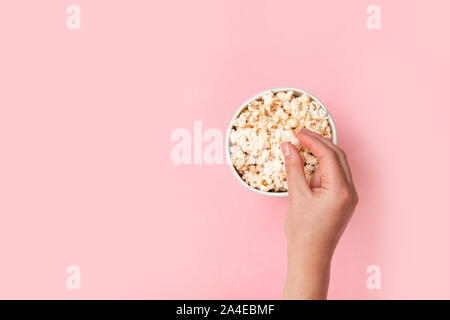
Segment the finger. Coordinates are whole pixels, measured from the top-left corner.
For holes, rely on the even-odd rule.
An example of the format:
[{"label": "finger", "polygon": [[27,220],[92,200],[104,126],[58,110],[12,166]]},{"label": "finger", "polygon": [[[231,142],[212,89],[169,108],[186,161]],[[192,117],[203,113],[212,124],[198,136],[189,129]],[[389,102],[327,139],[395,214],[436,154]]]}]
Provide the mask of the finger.
[{"label": "finger", "polygon": [[347,179],[350,184],[353,184],[352,179],[351,171],[350,169],[346,155],[343,150],[338,147],[337,147],[340,152],[338,153],[340,160],[341,164],[346,175]]},{"label": "finger", "polygon": [[303,160],[298,150],[290,143],[284,142],[281,146],[285,161],[286,179],[287,177],[288,189],[289,195],[300,195],[310,193],[310,190],[306,178],[304,171],[304,165]]},{"label": "finger", "polygon": [[315,188],[320,188],[321,184],[320,178],[321,174],[320,171],[321,167],[319,166],[312,176],[309,182],[310,188],[314,189]]},{"label": "finger", "polygon": [[318,134],[309,130],[305,129],[304,133],[309,135],[314,136],[318,139],[322,140],[322,141],[337,153],[339,160],[346,177],[347,182],[351,184],[352,184],[352,178],[350,168],[348,164],[347,158],[344,151],[334,144],[329,140]]},{"label": "finger", "polygon": [[334,148],[330,147],[322,136],[315,134],[311,134],[307,129],[301,129],[298,135],[299,143],[305,148],[309,150],[318,158],[321,169],[320,172],[320,178],[321,186],[326,188],[328,186],[341,182],[341,180],[346,181],[345,173],[342,168],[339,157]]}]

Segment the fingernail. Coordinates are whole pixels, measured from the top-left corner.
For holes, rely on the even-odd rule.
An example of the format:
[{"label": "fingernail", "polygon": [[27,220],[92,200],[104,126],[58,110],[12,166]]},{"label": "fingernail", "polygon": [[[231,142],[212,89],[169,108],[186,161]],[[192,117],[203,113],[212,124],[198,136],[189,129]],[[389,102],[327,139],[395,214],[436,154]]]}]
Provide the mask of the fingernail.
[{"label": "fingernail", "polygon": [[282,142],[281,149],[284,156],[285,157],[290,155],[290,149],[288,143],[284,142],[283,144]]}]

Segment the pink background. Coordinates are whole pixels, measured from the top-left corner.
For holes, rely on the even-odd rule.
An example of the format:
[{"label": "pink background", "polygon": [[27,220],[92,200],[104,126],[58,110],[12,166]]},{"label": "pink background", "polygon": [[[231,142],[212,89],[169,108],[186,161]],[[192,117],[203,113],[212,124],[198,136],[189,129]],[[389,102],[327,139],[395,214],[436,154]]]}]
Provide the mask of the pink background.
[{"label": "pink background", "polygon": [[[341,147],[347,151],[361,202],[335,254],[329,295],[330,299],[450,298],[450,220],[448,126],[449,113],[450,48],[448,44],[450,3],[446,1],[364,1],[240,1],[201,1],[11,0],[0,2],[0,298],[280,298],[285,274],[285,246],[283,228],[286,199],[266,198],[248,191],[236,181],[227,165],[174,165],[170,159],[172,131],[184,127],[193,134],[193,120],[202,120],[204,129],[219,128],[224,133],[230,119],[243,100],[265,89],[288,86],[306,89],[321,99],[335,118]],[[66,29],[66,9],[71,3],[81,6],[81,30]],[[380,291],[366,288],[366,266],[379,264],[382,274]],[[66,289],[66,267],[72,264],[81,266],[81,290]],[[366,8],[373,3],[381,7],[381,30],[368,30]]]}]

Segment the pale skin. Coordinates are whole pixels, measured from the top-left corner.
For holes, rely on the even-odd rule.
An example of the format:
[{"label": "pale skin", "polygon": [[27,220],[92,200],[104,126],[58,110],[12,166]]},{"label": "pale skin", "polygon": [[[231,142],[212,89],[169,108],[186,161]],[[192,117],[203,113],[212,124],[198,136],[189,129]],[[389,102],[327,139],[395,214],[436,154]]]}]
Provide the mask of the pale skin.
[{"label": "pale skin", "polygon": [[284,299],[326,299],[329,284],[331,260],[336,246],[352,215],[358,200],[358,196],[353,181],[345,153],[338,147],[324,137],[303,128],[297,135],[300,145],[309,150],[318,158],[320,166],[308,183],[303,168],[303,161],[297,149],[291,143],[282,143],[282,149],[285,160],[286,173],[289,193],[288,198],[288,208],[285,223],[285,232],[287,240],[287,270],[286,281],[282,297]]}]

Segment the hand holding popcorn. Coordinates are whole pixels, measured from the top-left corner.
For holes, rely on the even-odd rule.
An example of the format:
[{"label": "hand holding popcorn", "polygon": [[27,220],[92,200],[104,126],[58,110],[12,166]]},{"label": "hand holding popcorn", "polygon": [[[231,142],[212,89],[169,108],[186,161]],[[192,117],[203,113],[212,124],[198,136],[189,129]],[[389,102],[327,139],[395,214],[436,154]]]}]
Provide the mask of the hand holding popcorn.
[{"label": "hand holding popcorn", "polygon": [[288,208],[285,224],[288,250],[288,269],[283,298],[290,299],[319,299],[326,298],[328,286],[331,259],[335,248],[350,218],[357,203],[358,198],[347,161],[344,152],[327,139],[318,134],[302,128],[297,135],[300,145],[311,152],[318,159],[319,165],[312,178],[308,181],[303,170],[304,164],[302,157],[296,148],[291,143],[282,143],[282,149],[285,160],[286,177],[289,189]]}]

